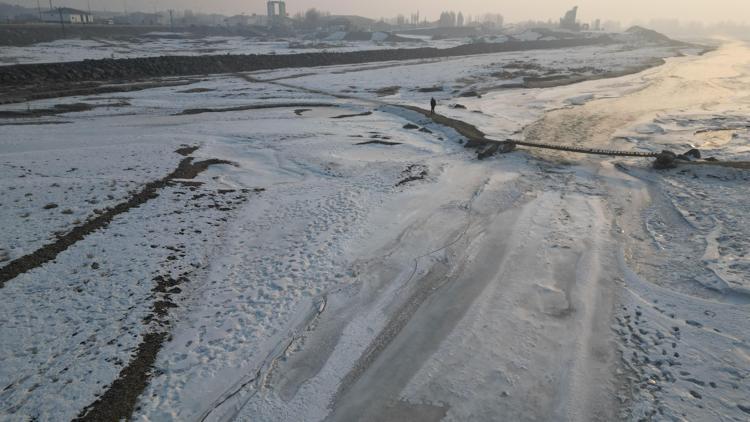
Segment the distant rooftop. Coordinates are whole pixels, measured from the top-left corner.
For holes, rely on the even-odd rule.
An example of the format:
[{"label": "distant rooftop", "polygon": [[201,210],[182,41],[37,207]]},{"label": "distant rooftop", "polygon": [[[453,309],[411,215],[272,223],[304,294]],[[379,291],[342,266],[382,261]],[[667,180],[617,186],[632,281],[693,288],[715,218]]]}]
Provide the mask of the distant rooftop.
[{"label": "distant rooftop", "polygon": [[62,12],[60,13],[73,14],[89,14],[89,12],[67,7],[60,7],[62,8],[57,8],[53,10],[47,11],[47,13],[58,12],[56,13]]}]

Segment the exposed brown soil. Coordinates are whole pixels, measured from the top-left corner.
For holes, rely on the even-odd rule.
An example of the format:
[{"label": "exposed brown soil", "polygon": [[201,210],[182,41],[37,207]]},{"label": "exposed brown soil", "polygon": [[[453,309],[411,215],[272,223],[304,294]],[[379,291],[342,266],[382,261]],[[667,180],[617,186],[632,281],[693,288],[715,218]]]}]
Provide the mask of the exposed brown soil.
[{"label": "exposed brown soil", "polygon": [[207,88],[193,88],[185,90],[179,91],[177,92],[179,93],[203,93],[208,92],[215,91],[215,89]]},{"label": "exposed brown soil", "polygon": [[168,335],[167,332],[145,333],[136,354],[127,366],[123,368],[118,377],[103,395],[79,414],[75,421],[112,421],[129,420],[134,410],[140,395],[147,385],[157,354]]},{"label": "exposed brown soil", "polygon": [[57,104],[49,108],[45,108],[21,110],[0,110],[0,118],[24,118],[48,116],[74,112],[80,112],[92,110],[96,108],[111,107],[121,107],[128,106],[131,104],[122,100],[115,103],[103,104],[76,103],[64,104]]},{"label": "exposed brown soil", "polygon": [[53,242],[43,246],[32,253],[19,257],[0,269],[0,288],[4,287],[5,283],[26,272],[39,267],[55,259],[58,255],[96,230],[107,227],[112,220],[118,215],[126,212],[158,196],[158,190],[162,188],[175,179],[192,179],[212,165],[219,164],[233,164],[225,160],[211,159],[193,163],[193,157],[185,157],[173,172],[161,179],[148,183],[138,192],[133,195],[127,200],[103,211],[80,225],[76,226],[67,233],[60,236]]},{"label": "exposed brown soil", "polygon": [[332,103],[279,103],[275,104],[260,104],[222,108],[217,108],[213,109],[209,108],[204,108],[188,109],[176,114],[179,115],[191,115],[207,113],[215,113],[240,111],[260,109],[283,108],[290,108],[303,106],[308,107],[337,107],[337,105]]},{"label": "exposed brown soil", "polygon": [[388,96],[396,94],[401,88],[400,86],[388,86],[390,87],[385,87],[377,89],[374,92],[379,96]]},{"label": "exposed brown soil", "polygon": [[439,92],[443,91],[443,87],[441,86],[434,86],[432,87],[423,87],[418,89],[417,91],[421,93]]},{"label": "exposed brown soil", "polygon": [[367,111],[365,112],[354,114],[347,114],[330,117],[333,119],[339,119],[355,117],[362,116],[368,116],[372,114],[372,112],[371,111]]},{"label": "exposed brown soil", "polygon": [[69,121],[55,121],[39,122],[31,121],[29,122],[16,122],[0,123],[0,126],[15,126],[38,125],[50,125],[65,124],[69,124],[73,122]]},{"label": "exposed brown soil", "polygon": [[397,182],[395,186],[401,186],[405,184],[413,181],[422,180],[428,175],[428,171],[426,167],[422,165],[414,164],[410,164],[402,173],[403,178],[398,182]]},{"label": "exposed brown soil", "polygon": [[[142,322],[149,333],[144,335],[135,354],[104,393],[78,415],[76,421],[130,420],[137,407],[139,398],[147,386],[154,373],[154,366],[158,353],[165,342],[169,340],[170,318],[170,310],[178,307],[178,301],[173,297],[182,293],[183,285],[187,284],[193,274],[191,270],[173,271],[174,267],[170,263],[178,261],[184,254],[184,244],[165,247],[173,252],[163,263],[162,268],[152,279],[154,286],[152,290],[154,295],[151,309]],[[234,189],[221,189],[215,192],[198,193],[192,196],[192,200],[211,198],[214,203],[208,204],[206,208],[214,208],[224,211],[230,211],[246,200],[251,192],[258,193],[263,192],[263,187],[253,189],[241,189],[241,193]],[[221,217],[219,221],[228,221]]]},{"label": "exposed brown soil", "polygon": [[179,154],[184,156],[188,156],[190,155],[198,149],[199,149],[199,146],[185,146],[176,150],[175,152]]},{"label": "exposed brown soil", "polygon": [[371,141],[367,141],[354,144],[357,145],[377,144],[393,146],[391,145],[399,145],[402,143],[398,142],[394,142],[379,140],[369,140]]}]

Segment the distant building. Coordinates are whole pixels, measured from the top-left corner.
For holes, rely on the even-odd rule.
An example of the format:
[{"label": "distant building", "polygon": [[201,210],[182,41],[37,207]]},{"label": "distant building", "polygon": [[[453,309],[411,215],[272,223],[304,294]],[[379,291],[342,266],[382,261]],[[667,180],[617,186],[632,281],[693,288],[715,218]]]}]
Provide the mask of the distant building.
[{"label": "distant building", "polygon": [[275,26],[280,25],[284,23],[287,17],[285,1],[281,0],[269,0],[267,3],[267,8],[268,24],[271,26]]},{"label": "distant building", "polygon": [[560,19],[560,28],[573,31],[578,31],[581,29],[579,23],[578,25],[577,18],[578,6],[575,6],[570,10],[566,13],[564,17]]},{"label": "distant building", "polygon": [[262,15],[258,15],[254,13],[248,18],[248,25],[255,26],[265,26],[268,24],[268,20],[267,16]]},{"label": "distant building", "polygon": [[245,15],[236,15],[226,18],[224,21],[227,26],[248,26],[249,24],[249,16]]},{"label": "distant building", "polygon": [[139,25],[146,26],[167,25],[169,22],[168,16],[154,13],[133,12],[127,15],[114,17],[114,23],[122,25]]},{"label": "distant building", "polygon": [[59,23],[61,22],[69,24],[88,24],[94,22],[93,16],[87,12],[65,7],[49,10],[41,13],[41,20],[44,22],[55,23]]}]

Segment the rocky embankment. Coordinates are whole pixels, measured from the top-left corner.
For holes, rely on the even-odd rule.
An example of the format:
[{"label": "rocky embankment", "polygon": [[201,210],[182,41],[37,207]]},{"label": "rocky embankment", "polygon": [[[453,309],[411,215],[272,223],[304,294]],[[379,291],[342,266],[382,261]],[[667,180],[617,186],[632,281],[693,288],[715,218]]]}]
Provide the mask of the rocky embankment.
[{"label": "rocky embankment", "polygon": [[426,48],[379,50],[332,53],[326,52],[286,55],[218,55],[196,56],[167,56],[144,58],[90,60],[75,62],[16,65],[0,67],[0,86],[14,86],[45,83],[58,83],[88,81],[136,80],[141,78],[226,73],[272,69],[352,64],[371,62],[449,57],[537,49],[552,49],[581,46],[610,44],[616,42],[611,37],[604,35],[600,37],[559,40],[468,44],[446,49]]}]

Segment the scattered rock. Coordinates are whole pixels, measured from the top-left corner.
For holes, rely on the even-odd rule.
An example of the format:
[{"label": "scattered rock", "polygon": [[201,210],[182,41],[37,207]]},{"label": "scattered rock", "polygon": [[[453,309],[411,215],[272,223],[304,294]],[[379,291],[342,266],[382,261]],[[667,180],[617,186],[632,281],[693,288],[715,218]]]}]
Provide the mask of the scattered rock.
[{"label": "scattered rock", "polygon": [[479,151],[478,151],[477,155],[479,160],[482,160],[488,158],[497,153],[497,152],[499,148],[500,144],[496,143],[490,143],[484,148]]},{"label": "scattered rock", "polygon": [[419,126],[415,125],[411,123],[408,123],[403,126],[404,129],[409,129],[411,130],[415,129],[419,129]]},{"label": "scattered rock", "polygon": [[48,203],[42,208],[46,210],[57,208],[58,206],[57,204],[53,203]]},{"label": "scattered rock", "polygon": [[419,133],[420,132],[431,134],[433,133],[432,131],[424,127],[423,127],[419,129]]},{"label": "scattered rock", "polygon": [[677,158],[676,154],[672,152],[667,150],[663,150],[656,158],[655,163],[654,161],[653,167],[658,170],[671,169],[677,166],[675,162]]},{"label": "scattered rock", "polygon": [[404,178],[397,183],[396,186],[400,186],[412,181],[423,180],[428,174],[427,167],[417,164],[411,164],[401,173]]},{"label": "scattered rock", "polygon": [[684,155],[693,159],[699,159],[701,158],[701,154],[699,150],[697,149],[690,149],[690,150],[683,154]]},{"label": "scattered rock", "polygon": [[431,87],[427,87],[419,88],[417,91],[422,93],[437,92],[443,91],[443,87],[441,86],[433,86]]},{"label": "scattered rock", "polygon": [[456,109],[466,109],[466,106],[462,105],[463,104],[456,103],[451,106],[451,108]]},{"label": "scattered rock", "polygon": [[459,97],[472,97],[481,98],[481,96],[477,91],[473,90],[468,90],[470,91],[466,91],[459,94]]}]

